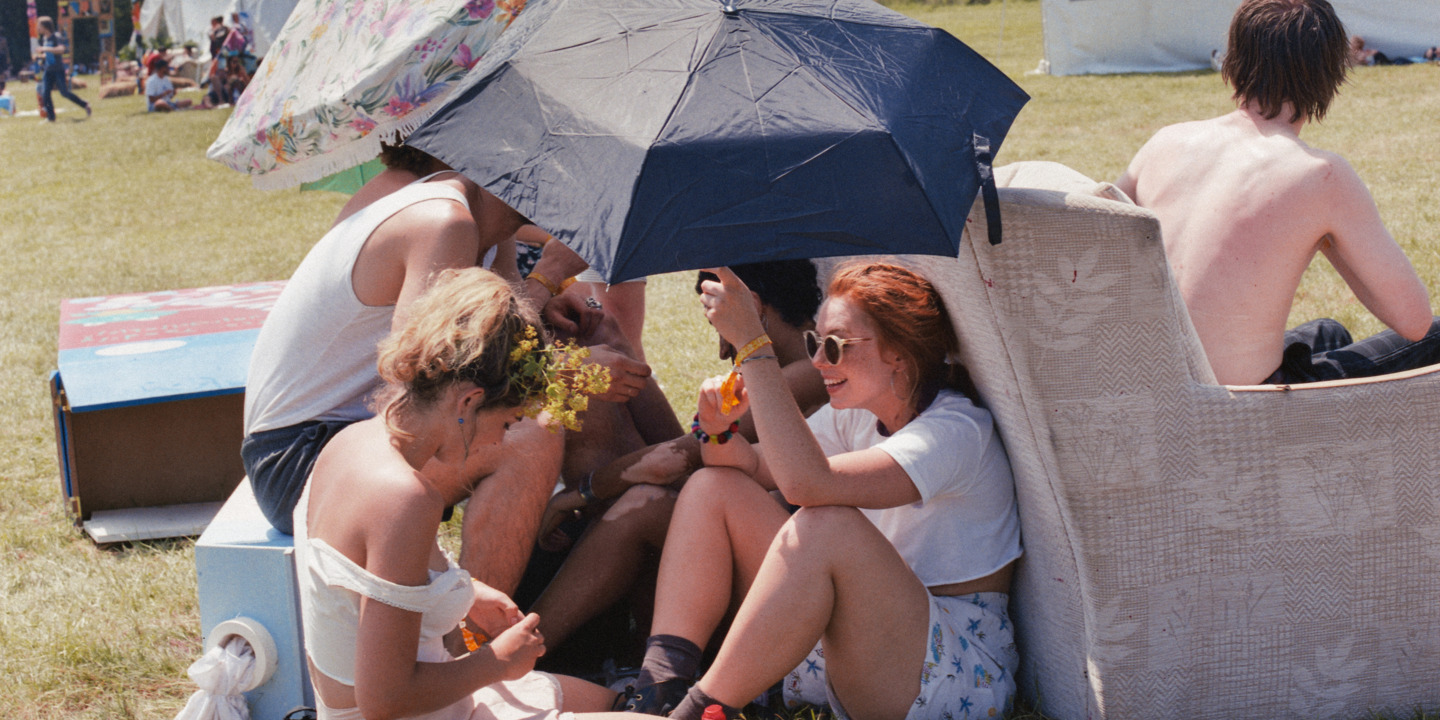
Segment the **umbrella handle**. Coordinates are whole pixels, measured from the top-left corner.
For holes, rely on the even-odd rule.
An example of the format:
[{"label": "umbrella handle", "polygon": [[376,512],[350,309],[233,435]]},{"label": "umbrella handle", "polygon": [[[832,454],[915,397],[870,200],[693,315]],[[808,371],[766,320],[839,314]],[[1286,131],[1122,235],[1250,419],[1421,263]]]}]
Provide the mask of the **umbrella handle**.
[{"label": "umbrella handle", "polygon": [[999,198],[993,172],[993,158],[990,141],[987,137],[973,133],[973,147],[976,165],[980,181],[988,229],[988,239],[992,246],[1000,244],[1002,240],[1002,233]]}]

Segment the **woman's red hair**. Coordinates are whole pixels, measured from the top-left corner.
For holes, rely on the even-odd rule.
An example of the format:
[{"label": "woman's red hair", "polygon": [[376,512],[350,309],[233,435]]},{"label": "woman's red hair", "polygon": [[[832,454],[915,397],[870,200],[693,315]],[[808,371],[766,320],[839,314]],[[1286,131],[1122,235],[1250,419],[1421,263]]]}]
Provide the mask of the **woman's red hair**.
[{"label": "woman's red hair", "polygon": [[958,354],[959,344],[942,298],[930,282],[915,272],[893,264],[855,262],[843,266],[831,278],[827,298],[844,298],[874,320],[882,346],[899,354],[915,372],[907,396],[918,412],[924,409],[939,389],[946,388],[958,391],[979,402],[964,366],[946,361]]}]

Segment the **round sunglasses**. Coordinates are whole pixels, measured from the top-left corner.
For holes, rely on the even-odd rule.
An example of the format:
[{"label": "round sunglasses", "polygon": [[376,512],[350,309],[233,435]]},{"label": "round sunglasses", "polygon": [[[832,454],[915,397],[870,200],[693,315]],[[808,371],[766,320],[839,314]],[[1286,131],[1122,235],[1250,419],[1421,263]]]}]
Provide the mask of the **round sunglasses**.
[{"label": "round sunglasses", "polygon": [[813,331],[807,329],[804,333],[804,339],[807,355],[813,360],[823,350],[825,360],[832,365],[838,365],[843,357],[843,350],[845,345],[872,340],[874,338],[843,338],[833,335],[820,336]]}]

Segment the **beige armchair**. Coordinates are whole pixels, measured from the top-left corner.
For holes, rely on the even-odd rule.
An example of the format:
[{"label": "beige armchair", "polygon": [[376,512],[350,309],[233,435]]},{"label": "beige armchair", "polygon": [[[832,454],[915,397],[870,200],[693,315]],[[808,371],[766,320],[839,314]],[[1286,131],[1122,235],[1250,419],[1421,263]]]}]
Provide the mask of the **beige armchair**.
[{"label": "beige armchair", "polygon": [[997,419],[1015,471],[1025,548],[1010,605],[1022,653],[1021,694],[1054,718],[1191,718],[1362,717],[1374,709],[1406,715],[1417,706],[1440,709],[1440,372],[1436,368],[1375,379],[1301,386],[1217,386],[1164,259],[1157,220],[1117,191],[1054,163],[1022,163],[999,169],[1004,241],[993,247],[986,240],[983,204],[977,203],[957,261],[916,256],[902,259],[940,285],[963,345],[962,356]]}]

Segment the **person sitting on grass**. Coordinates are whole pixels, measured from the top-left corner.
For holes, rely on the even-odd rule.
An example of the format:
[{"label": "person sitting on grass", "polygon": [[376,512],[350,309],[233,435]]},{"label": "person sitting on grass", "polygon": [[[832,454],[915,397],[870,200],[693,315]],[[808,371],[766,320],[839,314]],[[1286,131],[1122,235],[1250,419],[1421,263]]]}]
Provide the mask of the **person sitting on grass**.
[{"label": "person sitting on grass", "polygon": [[[1379,375],[1440,362],[1440,322],[1433,318],[1426,288],[1384,224],[1364,183],[1344,157],[1308,145],[1298,137],[1307,122],[1321,120],[1346,76],[1349,50],[1343,25],[1327,0],[1245,0],[1233,16],[1222,74],[1234,90],[1235,111],[1216,118],[1173,125],[1159,130],[1137,153],[1116,185],[1138,204],[1156,213],[1173,276],[1217,381],[1222,384],[1297,383]],[[1299,282],[1317,252],[1323,253],[1363,304],[1391,329],[1356,343],[1341,323],[1326,318],[1285,330]]]},{"label": "person sitting on grass", "polygon": [[[1010,710],[1018,661],[1006,608],[1013,564],[1022,552],[1011,468],[989,412],[976,405],[964,369],[952,361],[959,347],[943,302],[933,285],[912,271],[885,263],[852,264],[836,271],[806,346],[831,402],[805,420],[789,390],[750,293],[735,274],[724,268],[702,286],[707,318],[741,358],[739,383],[729,389],[720,377],[706,381],[699,398],[698,428],[705,468],[691,476],[677,501],[661,560],[651,638],[639,676],[619,709],[697,720],[708,705],[720,704],[728,715],[784,679],[787,700],[827,703],[837,717],[917,719],[997,716]],[[734,602],[739,608],[712,667],[692,687],[706,643]],[[756,445],[733,431],[733,421],[749,410],[761,441]],[[776,488],[799,510],[791,516],[767,491]]]},{"label": "person sitting on grass", "polygon": [[[574,513],[588,513],[594,519],[586,525],[566,560],[530,608],[541,616],[541,628],[553,648],[561,647],[573,632],[637,588],[637,580],[651,577],[669,525],[679,484],[701,465],[699,440],[688,433],[670,441],[641,448],[594,470],[576,487],[553,496],[541,526],[542,548],[552,551],[570,541],[555,535],[560,524]],[[821,298],[815,266],[807,259],[737,265],[731,269],[750,288],[792,396],[807,416],[827,402],[824,384],[805,352],[803,334],[812,329]],[[755,437],[754,421],[748,413],[739,419],[739,433],[752,441]],[[719,341],[719,358],[732,362],[737,349],[722,337]],[[649,618],[648,598],[640,598],[636,614],[642,621]],[[696,283],[697,294],[702,283],[716,277],[703,271]]]},{"label": "person sitting on grass", "polygon": [[191,104],[189,100],[175,100],[176,88],[168,76],[169,67],[167,62],[162,58],[157,58],[150,66],[150,73],[145,84],[145,92],[147,99],[147,112],[169,112],[174,110],[188,108]]},{"label": "person sitting on grass", "polygon": [[[473,579],[438,546],[437,534],[446,508],[472,495],[475,477],[460,471],[477,448],[498,446],[524,412],[563,410],[570,395],[590,392],[602,374],[581,372],[547,344],[538,316],[505,280],[479,267],[442,271],[399,326],[380,346],[378,368],[386,384],[374,417],[346,427],[322,450],[294,512],[296,564],[306,650],[320,720],[390,717],[535,719],[610,708],[616,693],[579,679],[531,672],[535,661],[545,650],[536,615],[522,617],[505,594]],[[444,636],[462,623],[494,639],[482,645],[470,638],[469,653],[455,659],[445,648]],[[435,466],[450,466],[455,472],[433,473]]]}]

